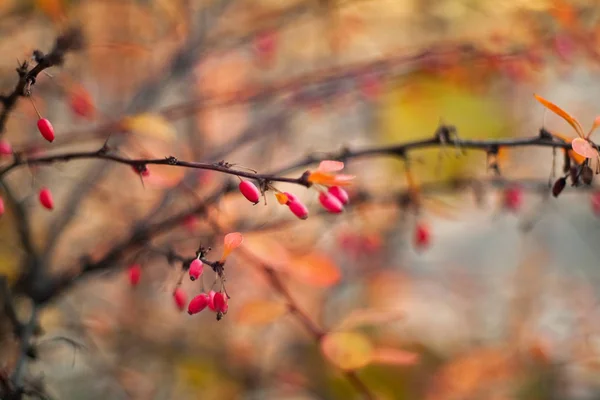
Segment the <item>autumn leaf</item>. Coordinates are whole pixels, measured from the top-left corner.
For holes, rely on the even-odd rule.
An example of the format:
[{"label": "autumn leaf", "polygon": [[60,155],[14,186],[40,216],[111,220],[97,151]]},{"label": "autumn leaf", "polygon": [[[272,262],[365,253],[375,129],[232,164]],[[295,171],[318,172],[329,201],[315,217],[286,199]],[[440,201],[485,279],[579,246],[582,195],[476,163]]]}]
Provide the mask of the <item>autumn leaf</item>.
[{"label": "autumn leaf", "polygon": [[583,129],[581,125],[575,118],[558,106],[551,102],[536,94],[533,96],[543,105],[550,110],[556,114],[561,117],[573,127],[577,133],[579,137],[584,137]]},{"label": "autumn leaf", "polygon": [[373,347],[367,337],[362,334],[353,332],[334,332],[326,335],[321,342],[321,350],[326,358],[334,365],[345,370],[354,370],[366,366],[372,361],[373,355]]},{"label": "autumn leaf", "polygon": [[[569,156],[577,165],[581,165],[584,162],[586,158],[580,155],[572,150],[566,150]],[[573,139],[564,135],[556,133],[550,133],[554,136],[566,142],[567,143],[572,143]]]},{"label": "autumn leaf", "polygon": [[337,284],[341,277],[341,273],[338,267],[329,256],[318,252],[314,252],[297,257],[291,260],[286,267],[285,270],[288,274],[300,281],[314,286],[327,287]]},{"label": "autumn leaf", "polygon": [[276,320],[287,312],[286,304],[280,301],[275,301],[260,299],[251,300],[242,304],[238,312],[234,318],[237,323],[245,325],[262,325],[270,323]]},{"label": "autumn leaf", "polygon": [[220,261],[224,261],[232,251],[239,247],[243,242],[243,237],[241,233],[237,232],[233,232],[226,235],[224,239],[224,247],[223,254]]},{"label": "autumn leaf", "polygon": [[571,141],[572,147],[574,152],[583,157],[588,158],[594,158],[598,157],[598,152],[590,143],[590,142],[585,139],[581,138],[576,138]]}]

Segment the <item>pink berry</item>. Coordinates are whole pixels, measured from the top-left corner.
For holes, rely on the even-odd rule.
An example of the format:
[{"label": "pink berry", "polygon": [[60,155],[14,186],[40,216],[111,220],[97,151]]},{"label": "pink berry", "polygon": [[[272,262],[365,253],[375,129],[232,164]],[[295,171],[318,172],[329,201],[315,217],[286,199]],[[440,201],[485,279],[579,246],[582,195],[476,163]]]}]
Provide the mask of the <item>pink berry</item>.
[{"label": "pink berry", "polygon": [[259,203],[260,193],[259,189],[251,182],[249,181],[242,181],[239,185],[239,189],[240,191],[246,199],[255,204]]},{"label": "pink berry", "polygon": [[0,140],[0,155],[11,155],[13,152],[12,147],[9,142],[8,142],[4,140]]},{"label": "pink berry", "polygon": [[329,194],[333,195],[335,197],[344,205],[348,204],[349,200],[349,197],[347,192],[342,188],[338,186],[333,186],[328,189]]},{"label": "pink berry", "polygon": [[285,203],[289,205],[289,203],[294,202],[298,200],[296,196],[288,192],[284,192],[284,193],[287,197],[288,201],[289,202]]},{"label": "pink berry", "polygon": [[600,216],[600,192],[595,192],[597,193],[593,193],[591,197],[591,203],[592,209],[595,215]]},{"label": "pink berry", "polygon": [[3,215],[5,211],[5,207],[4,202],[1,196],[0,199],[0,216],[2,216]]},{"label": "pink berry", "polygon": [[430,231],[428,226],[422,223],[418,223],[415,229],[415,237],[414,235],[415,247],[419,250],[424,249],[430,245],[431,236]]},{"label": "pink berry", "polygon": [[219,292],[214,295],[213,301],[215,310],[217,312],[225,313],[228,307],[226,309],[227,301],[226,296],[223,292]]},{"label": "pink berry", "polygon": [[39,192],[39,200],[43,207],[44,207],[49,210],[53,210],[53,199],[52,194],[48,188],[42,188]]},{"label": "pink berry", "polygon": [[128,275],[129,281],[132,286],[136,286],[139,282],[141,278],[141,271],[142,273],[141,265],[137,264],[133,264],[129,266],[128,271]]},{"label": "pink berry", "polygon": [[308,210],[306,206],[297,200],[295,201],[288,202],[288,206],[291,211],[295,215],[300,219],[304,220],[308,218]]},{"label": "pink berry", "polygon": [[180,288],[177,288],[174,292],[173,294],[175,303],[178,309],[181,311],[185,308],[187,301],[187,296],[185,292]]},{"label": "pink berry", "polygon": [[195,296],[190,302],[188,306],[188,314],[192,315],[200,312],[206,308],[208,306],[209,302],[209,297],[207,294],[203,293],[202,294]]},{"label": "pink berry", "polygon": [[189,272],[190,279],[193,281],[197,279],[202,275],[203,271],[203,263],[198,259],[194,259],[191,263],[190,265]]},{"label": "pink berry", "polygon": [[343,204],[339,199],[334,196],[330,194],[325,192],[321,192],[319,196],[319,200],[321,204],[328,212],[336,214],[343,212]]},{"label": "pink berry", "polygon": [[503,202],[505,208],[511,211],[515,212],[519,210],[522,204],[523,198],[523,193],[520,187],[513,187],[511,188],[507,188],[504,192],[503,196],[504,196]]},{"label": "pink berry", "polygon": [[43,137],[49,142],[53,142],[53,141],[55,137],[54,130],[51,124],[48,120],[44,118],[40,118],[37,123],[38,129]]},{"label": "pink berry", "polygon": [[211,290],[208,295],[208,301],[209,299],[208,305],[209,309],[213,311],[216,311],[214,303],[214,298],[216,294],[216,292],[212,290]]}]

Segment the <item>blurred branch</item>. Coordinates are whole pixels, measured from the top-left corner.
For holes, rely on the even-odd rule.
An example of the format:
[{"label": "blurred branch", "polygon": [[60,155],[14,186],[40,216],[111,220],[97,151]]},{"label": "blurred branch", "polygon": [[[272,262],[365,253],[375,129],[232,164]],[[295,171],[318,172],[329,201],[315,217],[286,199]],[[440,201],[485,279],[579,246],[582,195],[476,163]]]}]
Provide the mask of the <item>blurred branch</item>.
[{"label": "blurred branch", "polygon": [[29,358],[31,347],[31,341],[38,325],[38,307],[35,303],[32,308],[30,318],[26,325],[24,326],[22,334],[20,338],[20,349],[16,367],[15,368],[11,377],[10,381],[13,387],[13,393],[8,394],[8,398],[12,400],[21,400],[24,394],[31,392],[24,387],[24,377],[28,356]]},{"label": "blurred branch", "polygon": [[9,202],[10,206],[14,212],[16,220],[17,228],[22,246],[28,257],[34,257],[36,253],[36,250],[32,242],[31,232],[28,215],[27,214],[23,203],[18,200],[13,193],[9,185],[2,179],[0,179],[0,184],[4,189],[5,196]]},{"label": "blurred branch", "polygon": [[[267,277],[272,288],[281,296],[285,299],[290,312],[307,330],[315,341],[319,343],[323,337],[328,333],[325,330],[318,326],[304,310],[302,310],[294,299],[277,273],[271,266],[265,264],[251,253],[242,248],[236,250],[244,257],[261,268]],[[354,371],[348,371],[340,370],[346,378],[365,399],[375,399],[374,395],[366,385]]]},{"label": "blurred branch", "polygon": [[16,70],[19,76],[19,80],[14,89],[10,94],[0,96],[0,103],[2,107],[0,114],[0,136],[3,134],[9,114],[15,107],[19,98],[30,95],[31,87],[35,84],[37,76],[46,69],[55,66],[62,65],[65,56],[68,52],[81,49],[83,45],[83,38],[81,30],[77,28],[71,28],[56,39],[54,46],[50,53],[45,54],[38,50],[34,51],[33,55],[37,65],[29,70],[29,61],[23,61]]},{"label": "blurred branch", "polygon": [[20,337],[22,332],[24,328],[18,318],[13,300],[11,296],[10,289],[7,280],[6,276],[0,276],[0,298],[3,303],[4,312],[10,321],[13,326],[13,331],[16,337]]}]

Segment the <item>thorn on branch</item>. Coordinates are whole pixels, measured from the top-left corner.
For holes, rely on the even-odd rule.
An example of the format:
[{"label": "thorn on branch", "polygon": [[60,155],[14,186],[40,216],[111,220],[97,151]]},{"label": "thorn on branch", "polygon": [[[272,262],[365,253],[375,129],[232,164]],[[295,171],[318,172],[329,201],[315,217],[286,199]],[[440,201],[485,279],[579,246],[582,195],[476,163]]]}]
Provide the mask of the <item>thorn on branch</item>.
[{"label": "thorn on branch", "polygon": [[539,135],[540,138],[542,139],[549,140],[553,140],[553,137],[549,131],[542,127],[540,130]]}]

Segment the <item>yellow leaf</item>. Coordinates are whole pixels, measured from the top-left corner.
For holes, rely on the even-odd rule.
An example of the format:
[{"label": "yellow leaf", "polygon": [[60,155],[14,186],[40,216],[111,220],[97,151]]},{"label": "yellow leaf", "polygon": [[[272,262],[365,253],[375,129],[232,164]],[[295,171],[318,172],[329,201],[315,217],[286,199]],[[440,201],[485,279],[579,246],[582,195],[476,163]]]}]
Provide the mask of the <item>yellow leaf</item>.
[{"label": "yellow leaf", "polygon": [[295,278],[305,283],[316,286],[327,287],[334,285],[341,279],[341,273],[337,265],[332,261],[331,257],[321,253],[314,252],[292,259],[286,267],[286,272]]},{"label": "yellow leaf", "polygon": [[326,358],[333,364],[338,367],[345,370],[354,370],[366,366],[372,361],[373,353],[373,348],[367,337],[361,334],[353,332],[334,332],[326,335],[321,342],[321,349]]},{"label": "yellow leaf", "polygon": [[540,103],[553,112],[564,119],[566,121],[574,128],[577,133],[579,137],[583,137],[584,135],[583,129],[579,122],[573,117],[568,113],[561,108],[540,96],[536,94],[535,97]]},{"label": "yellow leaf", "polygon": [[404,312],[396,309],[360,309],[352,312],[339,323],[333,330],[348,330],[367,325],[380,325],[398,321],[404,317]]},{"label": "yellow leaf", "polygon": [[248,301],[242,305],[239,311],[234,318],[238,323],[248,325],[261,325],[271,323],[283,315],[287,312],[287,308],[285,304],[279,301],[272,301],[260,299]]},{"label": "yellow leaf", "polygon": [[160,115],[146,113],[130,117],[125,118],[122,123],[123,129],[132,133],[147,136],[164,140],[175,140],[176,132],[170,122]]},{"label": "yellow leaf", "polygon": [[412,352],[393,348],[381,347],[374,350],[372,359],[370,363],[376,364],[399,365],[412,365],[416,364],[419,360],[419,354]]}]

